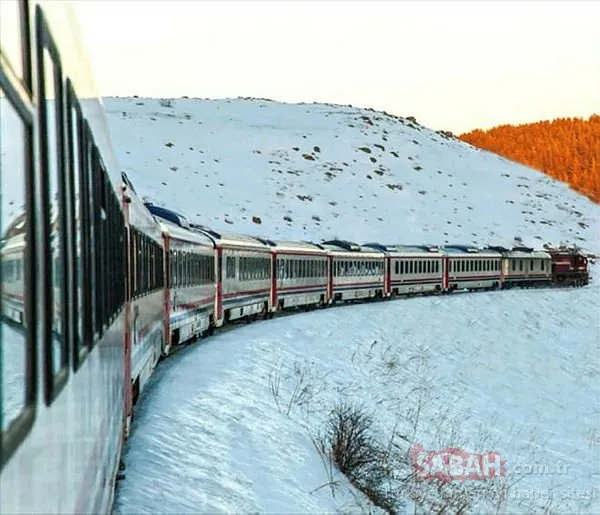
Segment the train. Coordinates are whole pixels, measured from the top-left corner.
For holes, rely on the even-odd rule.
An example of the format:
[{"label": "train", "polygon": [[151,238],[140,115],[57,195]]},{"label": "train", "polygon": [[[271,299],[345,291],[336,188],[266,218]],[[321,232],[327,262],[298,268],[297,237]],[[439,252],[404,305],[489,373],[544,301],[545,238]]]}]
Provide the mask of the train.
[{"label": "train", "polygon": [[355,242],[338,239],[317,242],[276,240],[263,237],[224,233],[193,222],[175,210],[143,201],[128,176],[119,169],[104,113],[82,45],[73,7],[69,3],[38,0],[3,0],[0,39],[1,292],[0,513],[110,513],[117,475],[123,466],[122,453],[138,399],[158,363],[186,345],[234,322],[266,319],[291,310],[323,309],[336,304],[386,300],[416,295],[447,295],[462,291],[499,290],[516,287],[586,286],[590,281],[588,256],[578,248],[477,247],[470,245],[403,245],[392,242]]}]

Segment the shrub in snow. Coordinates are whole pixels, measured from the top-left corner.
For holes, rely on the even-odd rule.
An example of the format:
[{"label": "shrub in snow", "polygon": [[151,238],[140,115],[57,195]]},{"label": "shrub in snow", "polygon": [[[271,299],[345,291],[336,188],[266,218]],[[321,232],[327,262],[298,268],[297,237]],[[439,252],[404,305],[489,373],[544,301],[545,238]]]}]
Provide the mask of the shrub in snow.
[{"label": "shrub in snow", "polygon": [[373,420],[361,407],[340,403],[331,410],[325,434],[320,439],[321,452],[330,459],[340,472],[344,474],[355,487],[363,493],[377,506],[390,513],[396,513],[396,502],[386,480],[389,473],[386,466],[385,449],[381,448],[372,434]]}]

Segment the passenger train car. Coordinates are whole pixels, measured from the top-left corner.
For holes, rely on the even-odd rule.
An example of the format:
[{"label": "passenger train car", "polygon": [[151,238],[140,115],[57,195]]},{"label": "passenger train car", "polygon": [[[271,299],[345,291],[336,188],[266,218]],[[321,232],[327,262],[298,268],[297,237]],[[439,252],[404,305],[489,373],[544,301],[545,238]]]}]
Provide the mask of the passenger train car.
[{"label": "passenger train car", "polygon": [[278,241],[273,243],[272,251],[275,259],[274,283],[272,285],[272,309],[279,310],[295,307],[324,306],[328,304],[332,294],[328,289],[329,265],[327,251],[320,245],[304,242]]},{"label": "passenger train car", "polygon": [[399,245],[394,242],[360,244],[340,239],[321,242],[293,242],[222,233],[192,223],[174,210],[142,202],[129,178],[117,166],[103,112],[80,43],[71,7],[65,1],[3,0],[0,27],[0,258],[2,319],[0,325],[0,513],[109,513],[123,445],[129,433],[136,402],[158,362],[185,344],[233,321],[270,317],[288,309],[326,307],[334,304],[418,294],[446,294],[460,290],[480,290],[511,287],[582,285],[589,283],[588,260],[578,249],[476,248],[468,246]]}]

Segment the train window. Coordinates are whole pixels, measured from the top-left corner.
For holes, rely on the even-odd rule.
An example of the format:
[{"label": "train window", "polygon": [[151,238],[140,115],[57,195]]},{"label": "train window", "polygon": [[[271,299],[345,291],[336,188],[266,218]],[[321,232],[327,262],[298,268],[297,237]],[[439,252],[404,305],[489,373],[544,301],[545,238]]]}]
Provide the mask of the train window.
[{"label": "train window", "polygon": [[30,92],[31,90],[30,55],[29,43],[28,2],[21,0],[2,0],[2,14],[0,17],[0,48],[14,74]]},{"label": "train window", "polygon": [[534,268],[534,260],[530,260],[530,270],[531,272]]},{"label": "train window", "polygon": [[231,278],[235,276],[235,262],[233,257],[229,256],[227,257],[226,258],[226,276],[227,278]]},{"label": "train window", "polygon": [[523,261],[521,258],[519,261],[519,271],[523,271]]},{"label": "train window", "polygon": [[83,326],[83,295],[85,275],[82,264],[84,239],[82,233],[82,222],[81,183],[83,156],[81,115],[74,92],[69,82],[68,91],[68,106],[67,113],[68,119],[67,128],[69,160],[70,167],[69,176],[71,181],[71,196],[70,203],[72,207],[71,215],[73,220],[71,237],[73,242],[73,264],[74,268],[72,290],[75,312],[73,338],[73,347],[74,369],[78,369],[88,348],[84,345]]},{"label": "train window", "polygon": [[46,207],[47,233],[45,242],[49,269],[44,278],[48,301],[49,328],[44,336],[46,391],[46,403],[50,404],[66,383],[68,371],[67,364],[67,336],[65,332],[65,322],[68,318],[67,312],[69,308],[65,293],[64,256],[64,197],[65,189],[64,182],[62,77],[57,52],[38,10],[38,20],[43,28],[38,52],[40,104],[41,116],[40,134],[43,175],[45,180],[44,191]]},{"label": "train window", "polygon": [[0,221],[2,245],[0,252],[0,285],[2,316],[0,323],[0,436],[2,461],[0,467],[4,464],[31,427],[34,415],[35,387],[35,349],[34,340],[28,333],[35,328],[28,325],[27,320],[34,319],[31,287],[35,284],[33,275],[35,268],[28,265],[33,261],[33,248],[28,245],[32,232],[30,216],[32,212],[31,200],[32,145],[31,116],[0,68],[0,171],[0,200],[1,206]]},{"label": "train window", "polygon": [[546,270],[545,269],[545,263],[543,259],[541,260],[540,261],[540,266],[542,271]]},{"label": "train window", "polygon": [[171,279],[171,287],[176,286],[177,282],[177,276],[176,255],[176,251],[171,250],[170,253],[170,265],[171,273],[170,271]]}]

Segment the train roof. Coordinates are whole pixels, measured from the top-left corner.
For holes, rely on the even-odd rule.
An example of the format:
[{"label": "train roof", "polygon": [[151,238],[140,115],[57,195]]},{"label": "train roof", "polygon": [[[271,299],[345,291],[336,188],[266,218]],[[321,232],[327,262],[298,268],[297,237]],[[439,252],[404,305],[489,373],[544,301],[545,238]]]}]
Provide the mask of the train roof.
[{"label": "train roof", "polygon": [[429,256],[436,255],[440,256],[444,254],[440,250],[439,246],[435,245],[407,245],[393,244],[367,243],[362,246],[365,247],[369,247],[391,255],[404,255],[409,254],[412,256],[419,254]]},{"label": "train roof", "polygon": [[192,224],[192,230],[206,235],[213,241],[216,246],[225,247],[246,247],[250,250],[269,250],[274,246],[274,242],[271,240],[263,238],[231,233],[225,234],[197,224]]},{"label": "train roof", "polygon": [[327,252],[322,245],[311,242],[299,241],[275,240],[274,242],[273,250],[278,251],[289,251],[302,252],[302,251],[314,253],[326,254]]},{"label": "train roof", "polygon": [[186,241],[200,245],[208,246],[214,248],[215,244],[213,240],[206,234],[196,231],[187,229],[165,220],[160,220],[159,222],[162,232],[167,234],[172,238]]},{"label": "train roof", "polygon": [[506,255],[506,257],[511,258],[524,258],[545,259],[550,259],[550,254],[544,251],[530,250],[525,251],[521,250],[515,250],[509,251]]},{"label": "train roof", "polygon": [[448,255],[456,256],[459,255],[467,256],[490,257],[497,257],[503,255],[496,250],[488,248],[479,248],[474,246],[468,245],[447,245],[442,248],[442,252]]},{"label": "train roof", "polygon": [[151,214],[152,213],[156,218],[167,221],[172,225],[178,226],[187,229],[191,228],[191,225],[188,219],[183,215],[173,210],[163,207],[155,205],[149,202],[143,203]]},{"label": "train roof", "polygon": [[338,255],[344,255],[359,254],[364,257],[382,258],[382,252],[373,248],[365,246],[345,240],[329,240],[321,243],[320,246],[325,249],[331,254]]}]

